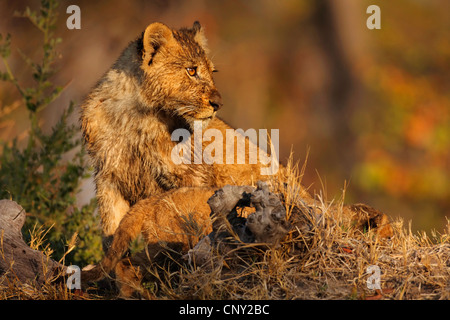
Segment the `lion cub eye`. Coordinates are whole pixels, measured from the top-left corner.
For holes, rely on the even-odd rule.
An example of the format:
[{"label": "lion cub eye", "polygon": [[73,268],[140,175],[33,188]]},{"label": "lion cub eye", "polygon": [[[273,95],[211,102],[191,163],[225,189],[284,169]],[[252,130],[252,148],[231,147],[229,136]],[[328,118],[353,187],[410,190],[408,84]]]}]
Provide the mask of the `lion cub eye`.
[{"label": "lion cub eye", "polygon": [[197,67],[190,67],[186,68],[187,71],[190,76],[192,76],[192,77],[197,75]]}]

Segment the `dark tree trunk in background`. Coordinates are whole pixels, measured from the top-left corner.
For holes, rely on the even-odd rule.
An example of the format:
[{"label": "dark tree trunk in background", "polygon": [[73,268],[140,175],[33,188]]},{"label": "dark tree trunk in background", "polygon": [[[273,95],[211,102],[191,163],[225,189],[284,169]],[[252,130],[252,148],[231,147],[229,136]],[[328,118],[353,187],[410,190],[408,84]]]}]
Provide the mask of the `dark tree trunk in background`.
[{"label": "dark tree trunk in background", "polygon": [[329,164],[331,158],[336,166],[333,170],[339,169],[345,179],[349,178],[355,161],[355,137],[351,127],[353,109],[362,107],[360,99],[364,90],[356,73],[357,67],[361,60],[364,50],[362,35],[362,31],[365,26],[365,7],[357,1],[345,0],[340,1],[324,0],[315,1],[316,7],[312,19],[319,36],[319,44],[322,49],[328,73],[327,87],[323,89],[325,108],[324,112],[328,115],[329,135],[329,143],[327,147],[328,157],[322,154]]}]

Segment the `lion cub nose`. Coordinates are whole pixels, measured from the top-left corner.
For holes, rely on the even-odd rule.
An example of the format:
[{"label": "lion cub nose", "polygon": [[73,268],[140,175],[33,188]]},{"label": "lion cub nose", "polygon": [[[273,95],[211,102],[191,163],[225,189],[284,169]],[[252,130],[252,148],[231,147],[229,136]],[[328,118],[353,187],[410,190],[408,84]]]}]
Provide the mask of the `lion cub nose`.
[{"label": "lion cub nose", "polygon": [[209,102],[209,104],[213,107],[214,111],[216,111],[220,109],[220,108],[223,104],[221,95],[217,92],[216,92],[210,97]]}]

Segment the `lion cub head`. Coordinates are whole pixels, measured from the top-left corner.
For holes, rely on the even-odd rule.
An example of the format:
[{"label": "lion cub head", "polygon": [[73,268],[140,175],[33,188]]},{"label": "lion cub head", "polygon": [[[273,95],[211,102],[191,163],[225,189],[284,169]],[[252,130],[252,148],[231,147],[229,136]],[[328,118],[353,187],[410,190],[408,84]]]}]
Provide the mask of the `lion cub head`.
[{"label": "lion cub head", "polygon": [[182,118],[190,128],[197,119],[203,121],[203,126],[207,125],[222,105],[222,98],[215,86],[212,74],[215,70],[213,63],[208,59],[206,43],[203,30],[199,23],[195,22],[192,28],[185,28],[178,30],[173,30],[161,23],[153,23],[148,26],[142,36],[142,61],[141,68],[144,73],[144,81],[141,93],[148,104],[160,109],[168,116]]}]

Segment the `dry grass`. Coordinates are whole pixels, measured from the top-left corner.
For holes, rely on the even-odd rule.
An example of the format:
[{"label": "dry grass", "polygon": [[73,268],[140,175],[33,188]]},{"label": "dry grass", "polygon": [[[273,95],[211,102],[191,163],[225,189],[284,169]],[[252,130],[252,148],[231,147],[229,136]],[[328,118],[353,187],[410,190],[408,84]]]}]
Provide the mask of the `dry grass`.
[{"label": "dry grass", "polygon": [[[142,285],[160,299],[244,299],[248,300],[273,299],[450,299],[450,223],[447,224],[447,231],[443,234],[434,232],[430,235],[423,233],[413,234],[401,219],[392,222],[394,236],[388,239],[378,237],[375,230],[360,230],[355,228],[350,220],[343,213],[343,199],[331,204],[322,195],[317,195],[314,202],[305,203],[299,195],[296,188],[300,183],[304,168],[289,162],[287,175],[273,182],[273,191],[283,195],[289,219],[294,227],[282,244],[275,248],[251,244],[241,244],[227,254],[216,254],[213,262],[203,266],[191,266],[169,251],[164,263],[154,263],[146,268],[154,277]],[[0,288],[0,299],[108,299],[116,297],[114,291],[89,291],[82,296],[72,293],[63,286],[47,282],[40,288],[18,285],[13,282]],[[367,267],[371,265],[377,265],[381,271],[381,291],[367,289],[368,276]]]}]

